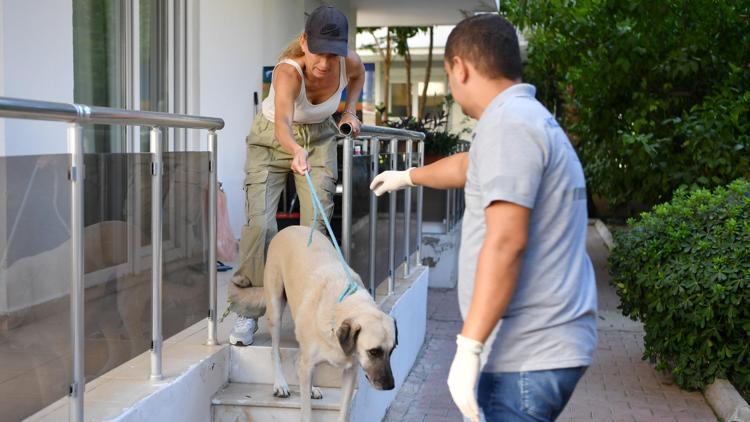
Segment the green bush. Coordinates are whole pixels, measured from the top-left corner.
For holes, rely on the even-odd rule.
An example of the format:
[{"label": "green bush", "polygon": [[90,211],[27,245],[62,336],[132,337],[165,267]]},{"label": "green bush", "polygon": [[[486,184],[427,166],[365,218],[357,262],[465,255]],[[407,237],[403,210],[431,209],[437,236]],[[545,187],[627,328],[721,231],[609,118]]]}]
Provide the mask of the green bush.
[{"label": "green bush", "polygon": [[538,1],[517,0],[501,2],[502,12],[522,30],[529,42],[523,78],[538,87],[537,95],[569,131],[583,164],[590,191],[608,199],[612,205],[635,201],[649,206],[669,200],[674,189],[680,186],[716,187],[750,173],[748,158],[750,123],[750,1],[676,0],[653,1],[649,0],[558,0]]},{"label": "green bush", "polygon": [[671,202],[658,205],[637,220],[631,219],[627,230],[615,234],[609,265],[613,283],[621,300],[621,309],[625,315],[643,322],[645,331],[645,347],[644,358],[656,362],[658,369],[670,371],[679,386],[689,389],[701,388],[717,377],[728,378],[740,389],[750,389],[750,181],[741,179],[714,190],[700,189],[689,192],[685,189],[678,189]]}]

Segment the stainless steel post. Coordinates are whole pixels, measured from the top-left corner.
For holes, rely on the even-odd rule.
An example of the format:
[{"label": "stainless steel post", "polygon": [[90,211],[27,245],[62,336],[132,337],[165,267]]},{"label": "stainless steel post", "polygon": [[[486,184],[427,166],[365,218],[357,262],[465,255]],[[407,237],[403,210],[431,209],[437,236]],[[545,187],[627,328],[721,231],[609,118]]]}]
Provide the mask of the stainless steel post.
[{"label": "stainless steel post", "polygon": [[[423,186],[419,185],[417,188],[417,208],[416,212],[417,214],[416,218],[417,232],[417,249],[415,265],[421,265],[422,234],[423,228],[422,229],[423,218]],[[424,167],[424,150],[425,148],[424,141],[419,141],[417,145],[418,161],[418,167]]]},{"label": "stainless steel post", "polygon": [[84,358],[85,353],[84,346],[84,216],[84,163],[82,130],[80,125],[73,123],[68,126],[67,132],[68,150],[71,156],[69,175],[71,183],[71,245],[70,315],[72,342],[73,365],[72,381],[69,392],[69,420],[79,422],[84,420],[85,365]]},{"label": "stainless steel post", "polygon": [[346,136],[343,141],[343,153],[342,151],[343,162],[342,177],[343,175],[342,221],[342,247],[345,260],[350,263],[351,248],[352,210],[352,183],[353,149],[352,145],[353,141],[350,136]]},{"label": "stainless steel post", "polygon": [[209,202],[208,218],[209,226],[208,230],[209,234],[209,300],[208,323],[208,334],[207,345],[215,345],[219,344],[217,337],[217,188],[218,184],[217,173],[217,133],[211,129],[208,133],[209,168]]},{"label": "stainless steel post", "polygon": [[[389,193],[389,264],[388,295],[394,294],[395,289],[395,270],[396,226],[397,200],[397,191],[393,191]],[[391,139],[389,144],[390,164],[390,170],[397,170],[397,139]]]},{"label": "stainless steel post", "polygon": [[[369,288],[372,296],[375,297],[376,283],[375,276],[376,248],[378,213],[378,197],[370,190],[369,203],[369,261],[368,265],[369,275]],[[370,141],[371,167],[371,179],[375,177],[379,172],[379,158],[380,150],[379,139],[373,137]]]},{"label": "stainless steel post", "polygon": [[445,226],[446,234],[450,232],[451,228],[451,205],[452,189],[447,189],[445,192],[445,197],[446,201],[445,208]]},{"label": "stainless steel post", "polygon": [[163,164],[163,149],[161,133],[159,127],[152,127],[150,131],[150,147],[152,158],[151,168],[152,180],[151,210],[152,216],[151,231],[152,253],[152,342],[150,355],[151,359],[151,380],[162,380],[162,301],[161,297],[162,289],[162,186]]},{"label": "stainless steel post", "polygon": [[459,188],[453,189],[453,194],[451,200],[451,210],[452,222],[451,226],[454,227],[458,219],[457,210],[457,199],[459,195],[459,189],[457,189]]},{"label": "stainless steel post", "polygon": [[[411,233],[410,229],[411,221],[411,199],[412,189],[411,187],[407,187],[404,192],[404,248],[403,262],[404,278],[408,277],[410,273],[410,265],[409,261],[410,251],[410,239]],[[412,167],[412,155],[413,141],[409,138],[405,143],[405,167],[408,168]]]}]

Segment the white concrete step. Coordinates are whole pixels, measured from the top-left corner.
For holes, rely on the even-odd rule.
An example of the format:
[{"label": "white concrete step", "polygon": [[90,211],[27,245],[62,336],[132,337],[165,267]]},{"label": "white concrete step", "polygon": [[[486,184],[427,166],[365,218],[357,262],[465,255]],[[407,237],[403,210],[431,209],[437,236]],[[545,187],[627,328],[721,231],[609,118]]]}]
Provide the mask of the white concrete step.
[{"label": "white concrete step", "polygon": [[[273,366],[271,354],[271,338],[267,328],[266,317],[259,319],[259,328],[254,337],[254,343],[250,346],[232,346],[230,359],[229,382],[257,384],[274,384]],[[299,347],[294,334],[294,325],[287,308],[282,319],[281,346],[282,369],[289,385],[299,385],[297,373]],[[323,363],[317,365],[313,377],[313,385],[320,387],[340,387],[343,370]]]},{"label": "white concrete step", "polygon": [[[290,386],[291,397],[285,398],[273,397],[273,384],[229,383],[212,398],[212,414],[213,422],[236,422],[247,421],[251,422],[296,421],[300,419],[301,401],[299,387]],[[313,421],[320,422],[336,421],[340,410],[341,392],[336,388],[320,388],[324,398],[317,400],[312,400]]]},{"label": "white concrete step", "polygon": [[[256,346],[241,347],[233,346],[231,350],[229,377],[230,382],[258,384],[271,384],[275,382],[270,346]],[[316,365],[312,380],[315,386],[337,388],[341,386],[343,370],[324,363]],[[281,347],[282,369],[287,381],[291,385],[298,385],[298,358],[299,349],[295,347]]]}]

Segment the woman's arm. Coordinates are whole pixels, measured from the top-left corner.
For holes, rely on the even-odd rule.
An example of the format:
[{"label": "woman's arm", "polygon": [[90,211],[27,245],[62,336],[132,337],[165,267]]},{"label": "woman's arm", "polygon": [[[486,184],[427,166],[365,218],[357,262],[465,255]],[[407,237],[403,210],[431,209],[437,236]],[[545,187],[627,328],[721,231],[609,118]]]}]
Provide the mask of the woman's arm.
[{"label": "woman's arm", "polygon": [[345,108],[338,126],[346,123],[350,124],[352,128],[352,136],[356,137],[359,133],[361,124],[356,115],[356,106],[364,84],[365,76],[364,66],[361,59],[355,51],[350,49],[348,55],[345,60],[348,83],[347,86],[347,94],[345,102]]},{"label": "woman's arm", "polygon": [[278,66],[274,72],[273,79],[273,86],[275,93],[274,133],[282,148],[293,156],[291,168],[294,172],[301,175],[310,168],[307,163],[307,152],[303,147],[299,146],[294,138],[292,127],[294,115],[294,102],[296,98],[300,93],[302,81],[297,71],[290,65],[282,65]]}]

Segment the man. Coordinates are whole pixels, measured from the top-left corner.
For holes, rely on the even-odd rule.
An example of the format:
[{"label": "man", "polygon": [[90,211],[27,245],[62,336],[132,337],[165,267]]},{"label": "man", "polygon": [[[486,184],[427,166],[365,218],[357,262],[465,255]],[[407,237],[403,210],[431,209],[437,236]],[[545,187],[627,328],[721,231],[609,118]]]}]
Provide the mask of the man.
[{"label": "man", "polygon": [[[592,265],[586,253],[587,217],[585,183],[581,165],[571,144],[551,114],[535,98],[535,87],[521,83],[521,58],[515,28],[501,16],[488,14],[471,17],[458,24],[449,36],[445,50],[445,68],[454,99],[470,117],[478,119],[470,151],[446,158],[426,167],[381,173],[370,185],[377,195],[416,184],[439,189],[465,187],[466,205],[463,223],[459,267],[458,293],[464,324],[457,338],[457,350],[447,379],[452,398],[466,418],[478,422],[480,406],[487,420],[553,420],[561,413],[581,376],[590,364],[596,343],[596,289]],[[497,329],[487,361],[479,378],[480,356],[486,340]],[[474,392],[479,377],[478,400]]]}]

